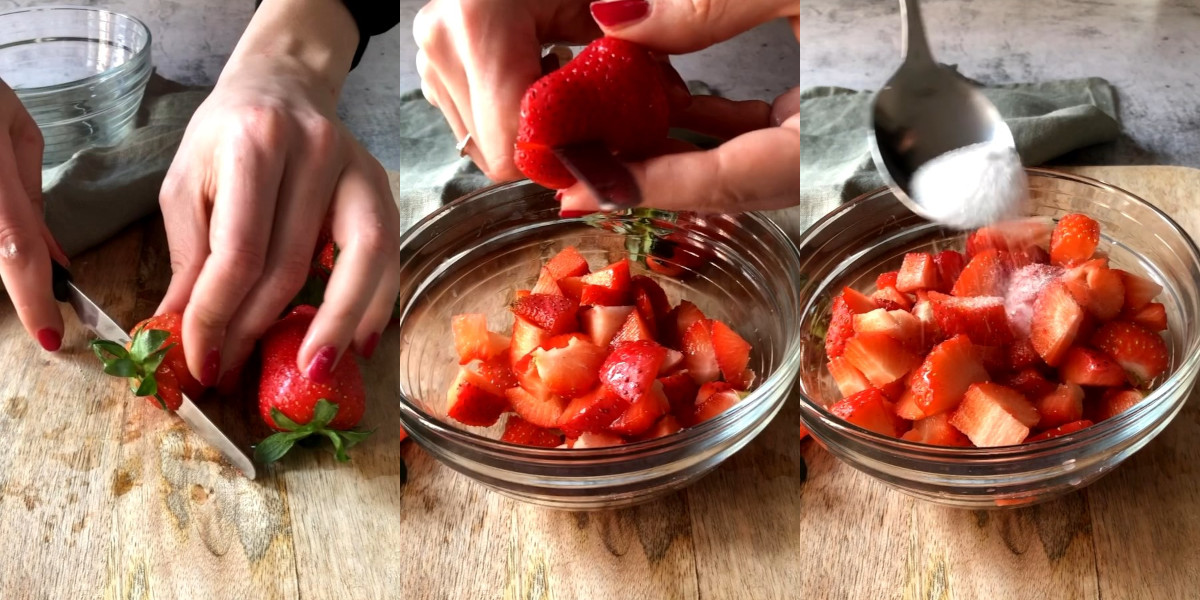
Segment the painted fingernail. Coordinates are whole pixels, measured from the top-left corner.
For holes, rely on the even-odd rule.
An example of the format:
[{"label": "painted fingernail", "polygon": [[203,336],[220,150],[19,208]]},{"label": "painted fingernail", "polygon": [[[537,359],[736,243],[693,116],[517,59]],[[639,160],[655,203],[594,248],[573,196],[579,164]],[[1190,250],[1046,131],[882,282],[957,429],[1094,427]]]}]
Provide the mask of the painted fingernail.
[{"label": "painted fingernail", "polygon": [[611,154],[602,143],[584,143],[575,145],[554,148],[554,152],[571,173],[588,188],[599,204],[601,210],[608,211],[626,209],[640,205],[642,200],[640,191],[632,174],[627,166]]},{"label": "painted fingernail", "polygon": [[61,347],[61,334],[53,328],[45,328],[37,331],[37,339],[41,346],[48,352],[57,352]]},{"label": "painted fingernail", "polygon": [[199,383],[205,387],[210,387],[216,385],[219,380],[221,360],[219,349],[213,349],[206,355],[202,369],[201,378]]},{"label": "painted fingernail", "polygon": [[361,353],[364,358],[369,359],[372,357],[380,340],[380,333],[373,333],[363,342]]},{"label": "painted fingernail", "polygon": [[591,13],[595,21],[604,27],[615,27],[629,25],[648,17],[650,6],[646,0],[609,0],[607,1],[593,2],[590,6]]},{"label": "painted fingernail", "polygon": [[555,200],[561,203],[562,200],[564,196],[564,191],[562,190],[557,190],[554,195]]},{"label": "painted fingernail", "polygon": [[318,351],[310,363],[305,374],[306,378],[316,383],[326,383],[330,380],[335,361],[337,357],[337,351],[335,347],[331,346],[325,346]]},{"label": "painted fingernail", "polygon": [[576,210],[560,210],[560,218],[577,218],[587,216],[595,213],[598,211]]}]

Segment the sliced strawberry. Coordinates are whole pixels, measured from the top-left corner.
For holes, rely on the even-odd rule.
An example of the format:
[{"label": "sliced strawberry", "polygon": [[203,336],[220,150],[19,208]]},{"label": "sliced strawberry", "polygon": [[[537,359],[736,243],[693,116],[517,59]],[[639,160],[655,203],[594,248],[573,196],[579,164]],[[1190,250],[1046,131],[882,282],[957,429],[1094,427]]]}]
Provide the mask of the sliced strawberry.
[{"label": "sliced strawberry", "polygon": [[1151,331],[1159,332],[1167,330],[1167,317],[1164,304],[1153,302],[1147,304],[1139,309],[1130,312],[1123,316],[1123,320],[1127,320],[1142,326]]},{"label": "sliced strawberry", "polygon": [[544,349],[566,348],[570,344],[572,340],[591,343],[590,337],[580,332],[572,332],[574,333],[563,334],[552,336],[539,346]]},{"label": "sliced strawberry", "polygon": [[579,298],[579,304],[587,306],[621,306],[630,304],[632,300],[630,293],[626,291],[615,290],[611,288],[603,286],[585,284],[582,288]]},{"label": "sliced strawberry", "polygon": [[829,411],[836,416],[848,422],[868,430],[888,436],[895,437],[899,435],[896,418],[892,411],[888,407],[888,402],[880,391],[872,388],[843,399],[830,406]]},{"label": "sliced strawberry", "polygon": [[848,363],[844,356],[833,358],[829,360],[827,367],[843,397],[847,397],[871,387],[870,383],[858,369]]},{"label": "sliced strawberry", "polygon": [[1030,333],[1033,311],[1036,300],[1049,284],[1059,279],[1063,272],[1061,268],[1042,264],[1032,264],[1018,269],[1011,274],[1004,300],[1010,328],[1017,337],[1028,337]]},{"label": "sliced strawberry", "polygon": [[1095,407],[1095,418],[1097,422],[1115,417],[1138,404],[1145,398],[1145,393],[1140,390],[1128,388],[1106,390]]},{"label": "sliced strawberry", "polygon": [[688,373],[685,371],[666,376],[658,379],[668,400],[672,413],[682,424],[687,425],[691,423],[691,419],[694,414],[695,402],[700,385],[696,383]]},{"label": "sliced strawberry", "polygon": [[888,287],[880,288],[869,297],[877,305],[888,310],[910,310],[912,304],[911,299],[894,287]]},{"label": "sliced strawberry", "polygon": [[537,349],[530,354],[542,382],[551,393],[567,398],[573,398],[592,389],[598,382],[599,370],[606,357],[606,351],[589,342],[573,338],[565,348]]},{"label": "sliced strawberry", "polygon": [[557,285],[564,295],[582,304],[583,289],[588,285],[582,281],[582,277],[566,277],[556,281]]},{"label": "sliced strawberry", "polygon": [[553,336],[543,329],[519,317],[515,317],[510,349],[510,360],[514,365],[522,358],[549,340]]},{"label": "sliced strawberry", "polygon": [[601,366],[599,378],[602,384],[627,401],[632,402],[649,392],[654,383],[660,367],[666,356],[666,349],[652,341],[629,341],[614,344],[611,352]]},{"label": "sliced strawberry", "polygon": [[897,271],[888,271],[878,275],[876,279],[876,285],[877,289],[881,289],[885,287],[895,287],[897,283],[899,272]]},{"label": "sliced strawberry", "polygon": [[938,284],[935,289],[941,292],[948,293],[952,290],[954,283],[958,280],[965,265],[965,259],[960,252],[953,250],[943,250],[933,256],[933,260],[938,276]]},{"label": "sliced strawberry", "polygon": [[517,381],[517,385],[527,392],[539,399],[545,400],[554,395],[544,383],[533,361],[533,352],[523,357],[513,364],[512,372]]},{"label": "sliced strawberry", "polygon": [[925,418],[926,416],[916,401],[916,396],[911,388],[906,388],[904,392],[896,402],[894,408],[896,415],[907,420],[913,421]]},{"label": "sliced strawberry", "polygon": [[534,293],[526,297],[516,300],[511,306],[511,310],[519,317],[553,335],[574,331],[578,329],[577,313],[579,305],[573,300],[568,297]]},{"label": "sliced strawberry", "polygon": [[1113,321],[1102,325],[1091,338],[1092,345],[1114,359],[1128,374],[1134,386],[1143,386],[1166,371],[1169,366],[1170,356],[1168,347],[1160,335],[1137,324],[1121,321]]},{"label": "sliced strawberry", "polygon": [[898,275],[895,288],[901,292],[914,292],[918,290],[929,290],[938,288],[938,272],[932,256],[927,253],[907,253],[903,259],[903,263]]},{"label": "sliced strawberry", "polygon": [[509,337],[489,331],[487,327],[486,316],[482,314],[461,314],[452,317],[452,326],[455,348],[458,355],[460,364],[466,364],[474,360],[489,360],[507,350],[511,342]]},{"label": "sliced strawberry", "polygon": [[671,305],[662,287],[654,280],[648,277],[639,275],[631,278],[631,285],[633,292],[634,305],[652,330],[657,334],[661,333],[660,329],[666,321],[671,310]]},{"label": "sliced strawberry", "polygon": [[726,324],[718,320],[712,320],[711,338],[716,358],[724,380],[737,390],[744,390],[748,388],[750,382],[742,380],[749,362],[751,345],[747,342]]},{"label": "sliced strawberry", "polygon": [[881,307],[877,303],[867,296],[852,288],[844,287],[841,296],[851,311],[856,314],[861,314]]},{"label": "sliced strawberry", "polygon": [[921,359],[906,348],[901,343],[887,335],[881,334],[859,334],[850,339],[847,343],[844,355],[848,362],[856,368],[875,386],[881,386],[896,381],[920,364]]},{"label": "sliced strawberry", "polygon": [[1162,286],[1152,280],[1121,270],[1116,270],[1121,277],[1125,291],[1124,306],[1125,311],[1136,311],[1153,301],[1163,290]]},{"label": "sliced strawberry", "polygon": [[905,440],[931,445],[954,447],[971,447],[971,440],[950,424],[950,416],[947,412],[913,421],[912,429],[900,437]]},{"label": "sliced strawberry", "polygon": [[1078,385],[1101,386],[1116,386],[1123,385],[1126,380],[1125,372],[1121,365],[1103,353],[1080,346],[1073,346],[1067,351],[1059,369],[1059,375],[1064,382]]},{"label": "sliced strawberry", "polygon": [[720,415],[740,402],[742,396],[723,382],[711,382],[703,385],[698,393],[692,422],[697,424]]},{"label": "sliced strawberry", "polygon": [[1051,235],[1050,242],[1050,260],[1053,265],[1068,266],[1080,263],[1091,259],[1097,248],[1100,238],[1100,226],[1096,221],[1086,215],[1074,213],[1066,215],[1059,220]]},{"label": "sliced strawberry", "polygon": [[1052,392],[1037,399],[1035,405],[1041,418],[1036,425],[1040,429],[1048,429],[1081,419],[1083,415],[1083,404],[1084,392],[1080,386],[1072,383],[1066,383],[1059,386]]},{"label": "sliced strawberry", "polygon": [[991,346],[975,345],[974,350],[985,370],[990,374],[1001,374],[1007,372],[1008,368],[1007,361],[1007,355],[1003,346]]},{"label": "sliced strawberry", "polygon": [[974,346],[965,336],[958,335],[935,346],[910,380],[917,404],[925,415],[933,415],[950,410],[958,405],[970,385],[988,380],[989,375],[981,363]]},{"label": "sliced strawberry", "polygon": [[516,415],[510,415],[506,421],[504,432],[501,437],[501,441],[520,445],[551,448],[559,446],[563,443],[564,436],[560,433],[532,424]]},{"label": "sliced strawberry", "polygon": [[570,447],[576,449],[599,448],[617,446],[624,444],[625,440],[621,437],[614,434],[599,432],[584,432],[578,436]]},{"label": "sliced strawberry", "polygon": [[685,333],[682,340],[682,350],[684,354],[686,368],[696,382],[701,384],[716,380],[720,375],[720,368],[712,342],[710,321],[705,320],[694,322]]},{"label": "sliced strawberry", "polygon": [[907,391],[908,377],[903,377],[888,384],[883,385],[878,388],[885,396],[888,400],[894,402],[900,400]]},{"label": "sliced strawberry", "polygon": [[904,311],[897,310],[889,311],[881,308],[866,313],[853,315],[853,331],[857,334],[885,334],[910,347],[916,346],[913,334],[919,334],[920,325],[913,316],[912,318],[916,325],[916,330],[911,329],[912,323],[908,322],[903,326],[899,323],[894,315],[901,314],[909,314]]},{"label": "sliced strawberry", "polygon": [[541,294],[559,296],[565,296],[555,279],[544,266],[540,272],[539,278],[531,290],[531,294]]},{"label": "sliced strawberry", "polygon": [[1040,367],[1043,363],[1041,357],[1033,346],[1031,341],[1027,338],[1021,338],[1016,340],[1007,347],[1008,366],[1008,370],[1017,371],[1033,367]]},{"label": "sliced strawberry", "polygon": [[684,299],[679,305],[672,309],[667,319],[668,324],[674,323],[672,328],[670,324],[662,334],[666,344],[681,350],[683,337],[689,328],[696,322],[707,318],[696,305]]},{"label": "sliced strawberry", "polygon": [[661,377],[685,368],[683,353],[673,349],[666,348],[666,356],[660,368],[658,375]]},{"label": "sliced strawberry", "polygon": [[570,277],[579,277],[589,274],[589,266],[587,260],[572,246],[567,246],[546,263],[545,267],[555,281]]},{"label": "sliced strawberry", "polygon": [[1003,296],[1007,285],[1007,279],[1005,269],[1000,259],[999,252],[995,250],[985,250],[974,256],[966,265],[951,289],[952,295],[961,297],[976,296]]},{"label": "sliced strawberry", "polygon": [[610,425],[610,429],[616,433],[629,436],[636,436],[642,434],[655,425],[659,418],[667,414],[671,407],[668,399],[665,395],[663,386],[657,380],[652,385],[647,393],[632,402],[628,408]]},{"label": "sliced strawberry", "polygon": [[1020,392],[1027,398],[1039,398],[1051,393],[1056,389],[1056,385],[1048,380],[1041,372],[1034,368],[1026,368],[1010,375],[1003,380],[1003,384]]},{"label": "sliced strawberry", "polygon": [[976,230],[966,240],[967,257],[972,257],[982,251],[989,249],[1011,252],[1034,247],[1051,237],[1052,222],[1042,217],[1030,218],[1003,222]]},{"label": "sliced strawberry", "polygon": [[927,294],[915,301],[911,314],[919,321],[921,334],[919,347],[924,351],[935,344],[946,339],[946,335],[941,331]]},{"label": "sliced strawberry", "polygon": [[514,294],[514,299],[519,300],[527,297],[532,294],[532,290],[522,289],[518,289]]},{"label": "sliced strawberry", "polygon": [[643,317],[641,311],[635,310],[628,315],[625,322],[612,339],[611,344],[630,341],[654,341],[656,337],[654,331],[651,326]]},{"label": "sliced strawberry", "polygon": [[894,310],[887,312],[896,325],[896,338],[910,348],[922,352],[926,351],[932,344],[932,339],[929,339],[929,345],[926,345],[925,327],[919,319],[908,311]]},{"label": "sliced strawberry", "polygon": [[1074,342],[1084,318],[1084,311],[1061,282],[1053,282],[1045,288],[1035,301],[1030,327],[1030,340],[1036,350],[1048,365],[1053,366],[1060,364],[1067,351]]},{"label": "sliced strawberry", "polygon": [[1113,319],[1121,312],[1125,291],[1121,276],[1114,270],[1107,268],[1107,259],[1093,259],[1065,271],[1061,279],[1076,301],[1098,320],[1105,321]]},{"label": "sliced strawberry", "polygon": [[1046,440],[1071,434],[1091,426],[1095,423],[1089,420],[1080,420],[1065,424],[1030,437],[1025,442],[1034,442]]},{"label": "sliced strawberry", "polygon": [[1028,437],[1031,426],[1036,424],[1039,418],[1036,408],[1017,391],[992,383],[978,383],[970,386],[958,407],[950,417],[950,423],[969,438],[976,447],[993,447],[1020,444]]},{"label": "sliced strawberry", "polygon": [[630,405],[629,401],[614,393],[602,384],[591,392],[572,400],[563,410],[557,424],[568,436],[578,436],[585,432],[604,432]]},{"label": "sliced strawberry", "polygon": [[[581,304],[598,304],[612,306],[632,305],[632,286],[628,259],[623,259],[611,265],[582,277],[582,281],[585,285],[580,300]],[[592,285],[604,290],[592,289]]]},{"label": "sliced strawberry", "polygon": [[509,405],[504,396],[494,394],[472,381],[472,373],[465,368],[460,368],[459,372],[449,389],[447,395],[447,416],[465,425],[490,427],[496,423],[500,415],[508,409]]},{"label": "sliced strawberry", "polygon": [[832,306],[831,319],[826,331],[825,342],[826,355],[834,359],[843,355],[846,342],[855,334],[854,313],[846,302],[843,295],[838,295],[833,299]]},{"label": "sliced strawberry", "polygon": [[664,437],[671,435],[680,431],[682,427],[679,421],[674,415],[668,414],[659,419],[652,428],[647,431],[638,438],[640,440],[646,440]]},{"label": "sliced strawberry", "polygon": [[1003,297],[997,296],[962,297],[951,296],[935,292],[929,292],[928,297],[940,330],[946,335],[966,335],[974,344],[993,346],[999,346],[1011,342],[1014,336],[1010,327]]},{"label": "sliced strawberry", "polygon": [[488,361],[475,361],[464,366],[468,373],[471,382],[482,387],[494,395],[502,395],[504,390],[519,384],[506,356],[500,356]]},{"label": "sliced strawberry", "polygon": [[602,348],[607,348],[635,309],[631,306],[592,306],[581,310],[580,315],[581,330],[588,335],[593,344]]}]

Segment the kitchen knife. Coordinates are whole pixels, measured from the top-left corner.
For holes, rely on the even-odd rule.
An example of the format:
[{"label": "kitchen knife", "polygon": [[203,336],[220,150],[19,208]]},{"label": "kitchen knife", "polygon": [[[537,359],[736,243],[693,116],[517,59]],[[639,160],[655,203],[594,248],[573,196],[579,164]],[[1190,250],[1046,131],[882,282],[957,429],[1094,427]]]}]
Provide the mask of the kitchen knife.
[{"label": "kitchen knife", "polygon": [[627,167],[613,155],[602,142],[587,142],[578,144],[556,147],[552,149],[556,156],[576,179],[584,184],[600,204],[600,208],[605,211],[620,210],[636,207],[641,204],[641,194],[636,182]]},{"label": "kitchen knife", "polygon": [[[131,339],[126,330],[119,325],[82,292],[73,282],[68,270],[52,260],[54,295],[57,300],[71,305],[81,323],[88,329],[99,337],[122,345],[128,345]],[[218,427],[201,412],[187,396],[182,394],[182,404],[175,412],[192,430],[210,445],[217,450],[249,479],[256,478],[256,469],[251,459],[220,431]]]}]

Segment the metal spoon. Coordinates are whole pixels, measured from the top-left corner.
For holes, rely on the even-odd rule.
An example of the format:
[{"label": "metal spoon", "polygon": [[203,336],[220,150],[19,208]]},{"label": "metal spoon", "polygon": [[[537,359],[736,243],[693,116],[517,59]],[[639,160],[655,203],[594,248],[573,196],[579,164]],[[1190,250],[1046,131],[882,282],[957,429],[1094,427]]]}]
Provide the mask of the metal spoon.
[{"label": "metal spoon", "polygon": [[927,42],[917,0],[900,0],[902,21],[903,63],[876,95],[873,106],[871,146],[875,165],[898,199],[914,212],[925,217],[931,217],[911,195],[912,178],[919,168],[932,159],[962,147],[987,142],[1015,149],[1012,134],[995,107],[977,88],[952,70],[941,66],[934,60]]}]

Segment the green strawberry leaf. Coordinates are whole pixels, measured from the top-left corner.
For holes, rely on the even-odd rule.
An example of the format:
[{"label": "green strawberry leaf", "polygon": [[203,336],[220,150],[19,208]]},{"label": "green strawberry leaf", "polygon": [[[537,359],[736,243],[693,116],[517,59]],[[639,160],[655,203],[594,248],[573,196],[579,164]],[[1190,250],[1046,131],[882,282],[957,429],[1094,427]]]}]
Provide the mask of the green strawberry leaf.
[{"label": "green strawberry leaf", "polygon": [[276,408],[272,408],[270,413],[275,425],[279,428],[290,432],[301,428],[300,426],[289,418]]},{"label": "green strawberry leaf", "polygon": [[151,376],[147,376],[139,382],[138,381],[136,386],[131,385],[131,390],[135,395],[140,397],[151,396],[156,396],[158,392],[158,388],[155,377]]},{"label": "green strawberry leaf", "polygon": [[174,343],[168,346],[152,353],[143,359],[141,363],[142,375],[150,375],[156,373],[158,368],[166,357],[167,351],[174,347]]},{"label": "green strawberry leaf", "polygon": [[348,449],[366,440],[374,431],[360,431],[350,430],[339,432]]},{"label": "green strawberry leaf", "polygon": [[319,399],[316,404],[314,410],[314,414],[310,423],[316,429],[321,429],[328,425],[336,415],[338,411],[338,406],[324,399]]},{"label": "green strawberry leaf", "polygon": [[90,343],[90,347],[99,359],[106,364],[109,360],[128,358],[129,354],[126,348],[118,343],[107,340],[93,339]]},{"label": "green strawberry leaf", "polygon": [[256,461],[265,464],[273,463],[283,457],[295,444],[297,440],[307,436],[308,432],[301,434],[290,432],[281,432],[269,436],[257,445],[254,452]]},{"label": "green strawberry leaf", "polygon": [[140,363],[144,361],[153,353],[159,350],[163,345],[169,336],[169,332],[161,330],[148,330],[140,329],[135,333],[129,352],[134,361]]},{"label": "green strawberry leaf", "polygon": [[104,373],[115,376],[127,378],[135,376],[137,371],[133,361],[127,358],[118,358],[104,364],[103,369]]},{"label": "green strawberry leaf", "polygon": [[343,443],[341,435],[337,431],[327,430],[321,430],[321,433],[325,435],[331,442],[334,448],[334,452],[336,459],[340,462],[348,462],[349,458],[346,452],[346,448]]}]

